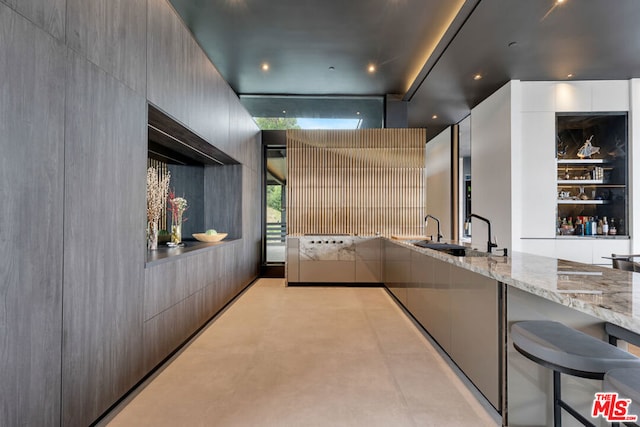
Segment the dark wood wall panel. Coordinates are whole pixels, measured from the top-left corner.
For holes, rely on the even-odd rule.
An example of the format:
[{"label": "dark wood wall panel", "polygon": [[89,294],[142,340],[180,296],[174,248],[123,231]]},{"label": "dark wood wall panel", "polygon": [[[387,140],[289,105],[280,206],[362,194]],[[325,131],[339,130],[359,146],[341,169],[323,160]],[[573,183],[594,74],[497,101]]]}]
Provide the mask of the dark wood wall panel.
[{"label": "dark wood wall panel", "polygon": [[232,157],[236,157],[229,144],[229,101],[230,89],[193,38],[167,0],[149,0],[148,23],[149,30],[147,56],[148,68],[147,95],[150,102]]},{"label": "dark wood wall panel", "polygon": [[203,290],[181,301],[155,317],[145,322],[144,327],[145,370],[149,371],[161,362],[174,350],[181,344],[206,320],[202,314],[204,310],[204,297],[207,292]]},{"label": "dark wood wall panel", "polygon": [[147,95],[150,102],[232,157],[254,169],[259,169],[259,147],[254,147],[253,143],[259,131],[253,120],[241,103],[236,95],[212,64],[166,0],[149,0],[148,27],[149,31],[147,57],[148,67]]},{"label": "dark wood wall panel", "polygon": [[60,415],[60,386],[62,289],[64,118],[64,83],[66,48],[4,4],[0,4],[0,131],[0,218],[0,302],[0,426],[37,425],[57,425]]},{"label": "dark wood wall panel", "polygon": [[202,253],[178,259],[172,262],[149,266],[145,270],[145,290],[144,321],[148,320],[174,305],[218,280],[221,274],[221,260],[224,246],[220,246]]},{"label": "dark wood wall panel", "polygon": [[237,160],[244,162],[243,158],[239,158],[236,148],[238,144],[236,140],[229,137],[229,128],[230,106],[235,95],[231,89],[196,42],[191,37],[186,41],[190,47],[193,79],[191,83],[193,89],[191,89],[188,116],[188,122],[191,128],[202,134],[209,142]]},{"label": "dark wood wall panel", "polygon": [[178,271],[176,267],[178,260],[169,263],[165,263],[145,268],[145,282],[143,316],[145,321],[150,319],[184,299],[188,296],[183,283],[183,279],[179,278]]},{"label": "dark wood wall panel", "polygon": [[[204,215],[204,167],[173,165],[168,165],[168,169],[171,174],[170,188],[174,190],[176,197],[183,197],[187,200],[188,208],[183,216],[184,219],[182,227],[182,238],[192,239],[192,234],[206,231],[203,215]],[[171,231],[171,214],[169,213],[167,219],[166,230]],[[161,224],[161,229],[164,228]]]},{"label": "dark wood wall panel", "polygon": [[205,167],[205,181],[204,190],[205,194],[204,215],[204,220],[206,228],[213,228],[220,232],[225,232],[229,234],[228,238],[238,238],[243,237],[242,221],[243,199],[243,165],[228,165],[226,166],[209,166]]},{"label": "dark wood wall panel", "polygon": [[261,251],[262,220],[261,211],[261,205],[262,201],[260,188],[261,186],[261,175],[256,171],[252,170],[248,167],[244,167],[242,185],[243,185],[242,216],[244,238],[243,241],[243,252],[241,258],[244,261],[242,273],[242,283],[248,283],[259,274],[259,270]]},{"label": "dark wood wall panel", "polygon": [[229,129],[230,141],[238,146],[238,157],[242,160],[244,165],[252,170],[261,171],[261,133],[250,114],[243,106],[238,98],[233,94],[230,98],[229,107],[230,111],[229,122]]},{"label": "dark wood wall panel", "polygon": [[33,22],[37,26],[50,34],[54,37],[64,42],[65,30],[65,14],[66,0],[1,0],[6,4]]},{"label": "dark wood wall panel", "polygon": [[67,45],[81,55],[85,57],[98,66],[142,95],[146,93],[146,42],[147,0],[67,0]]},{"label": "dark wood wall panel", "polygon": [[[166,0],[0,0],[0,152],[0,197],[10,202],[0,204],[2,218],[19,218],[18,224],[0,225],[0,257],[0,297],[6,304],[0,304],[0,378],[3,394],[0,405],[0,425],[90,425],[147,373],[258,275],[260,235],[260,135],[256,125],[200,49]],[[147,95],[149,101],[240,162],[242,199],[232,208],[234,218],[244,238],[216,249],[162,264],[165,272],[145,268],[145,169],[147,149]],[[155,289],[144,285],[154,280]]]},{"label": "dark wood wall panel", "polygon": [[63,324],[65,335],[63,346],[63,425],[88,425],[140,379],[142,372],[142,346],[144,263],[145,245],[144,236],[146,141],[146,104],[143,98],[86,60],[71,53],[67,78],[65,141],[65,223]]},{"label": "dark wood wall panel", "polygon": [[218,248],[180,259],[175,262],[150,266],[145,269],[145,322],[144,326],[145,370],[151,370],[207,320],[211,317],[233,298],[242,287],[233,266],[235,255],[242,243],[231,242]]}]

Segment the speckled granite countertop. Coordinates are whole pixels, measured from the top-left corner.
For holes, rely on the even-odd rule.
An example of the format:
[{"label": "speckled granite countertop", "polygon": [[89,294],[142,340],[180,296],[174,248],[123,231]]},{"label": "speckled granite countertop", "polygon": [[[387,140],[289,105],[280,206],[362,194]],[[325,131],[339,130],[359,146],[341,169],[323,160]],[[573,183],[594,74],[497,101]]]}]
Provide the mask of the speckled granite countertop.
[{"label": "speckled granite countertop", "polygon": [[523,253],[513,252],[508,257],[498,256],[481,256],[459,257],[429,249],[416,247],[409,241],[386,239],[390,242],[450,263],[494,279],[498,281],[582,312],[640,333],[640,274]]}]

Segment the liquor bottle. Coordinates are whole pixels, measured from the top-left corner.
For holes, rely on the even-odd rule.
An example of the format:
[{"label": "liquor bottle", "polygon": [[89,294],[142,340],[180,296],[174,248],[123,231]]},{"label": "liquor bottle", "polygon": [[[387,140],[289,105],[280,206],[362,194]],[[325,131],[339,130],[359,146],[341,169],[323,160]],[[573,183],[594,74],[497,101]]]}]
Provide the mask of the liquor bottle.
[{"label": "liquor bottle", "polygon": [[609,226],[609,235],[616,235],[617,233],[616,225],[614,217],[613,219],[612,217]]},{"label": "liquor bottle", "polygon": [[568,219],[568,226],[569,228],[573,228],[573,220],[571,216]]},{"label": "liquor bottle", "polygon": [[575,234],[580,236],[584,235],[584,226],[579,216],[577,220],[576,219],[575,230]]},{"label": "liquor bottle", "polygon": [[607,218],[605,215],[603,218],[602,230],[602,234],[604,235],[608,235],[609,233],[609,227],[608,223]]},{"label": "liquor bottle", "polygon": [[592,224],[590,216],[589,218],[585,217],[584,230],[584,235],[591,235],[591,224]]},{"label": "liquor bottle", "polygon": [[591,231],[591,235],[596,235],[597,233],[597,226],[598,222],[597,221],[597,217],[593,217],[595,218],[592,218]]},{"label": "liquor bottle", "polygon": [[602,235],[603,233],[603,222],[602,220],[598,220],[597,223],[597,233],[598,235]]}]

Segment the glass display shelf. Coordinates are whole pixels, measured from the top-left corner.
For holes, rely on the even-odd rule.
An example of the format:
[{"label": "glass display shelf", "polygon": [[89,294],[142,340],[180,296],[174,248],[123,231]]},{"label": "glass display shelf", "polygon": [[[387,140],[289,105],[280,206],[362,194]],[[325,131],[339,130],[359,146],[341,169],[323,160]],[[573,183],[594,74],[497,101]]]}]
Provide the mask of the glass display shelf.
[{"label": "glass display shelf", "polygon": [[573,234],[562,227],[562,223],[580,220],[583,225],[587,221],[603,224],[605,216],[609,223],[614,222],[617,227],[617,235],[627,235],[626,227],[628,216],[628,174],[627,167],[628,133],[627,112],[580,113],[556,113],[556,176],[557,196],[556,207],[557,235]]}]

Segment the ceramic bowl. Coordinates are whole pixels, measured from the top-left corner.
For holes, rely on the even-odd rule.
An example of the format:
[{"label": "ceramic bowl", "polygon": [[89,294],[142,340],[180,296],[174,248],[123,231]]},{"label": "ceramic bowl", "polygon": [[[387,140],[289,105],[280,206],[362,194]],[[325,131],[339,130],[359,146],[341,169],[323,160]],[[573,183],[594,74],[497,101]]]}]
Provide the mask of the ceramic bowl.
[{"label": "ceramic bowl", "polygon": [[199,241],[204,242],[212,243],[213,242],[218,242],[222,240],[226,237],[228,233],[220,233],[212,235],[208,235],[204,233],[195,233],[191,235]]}]

